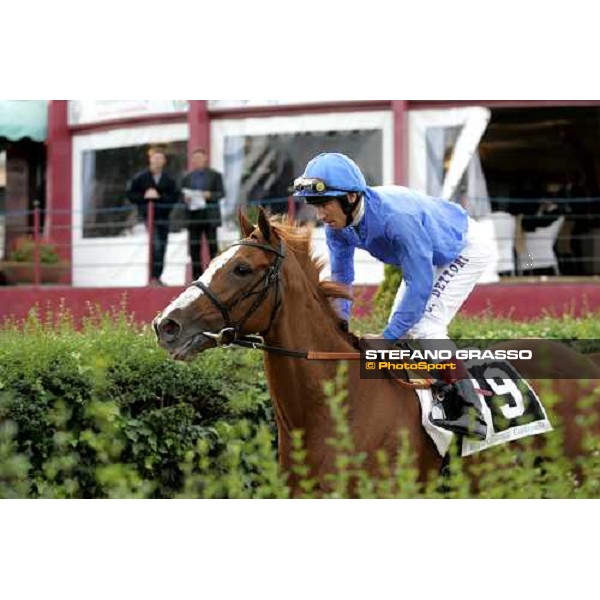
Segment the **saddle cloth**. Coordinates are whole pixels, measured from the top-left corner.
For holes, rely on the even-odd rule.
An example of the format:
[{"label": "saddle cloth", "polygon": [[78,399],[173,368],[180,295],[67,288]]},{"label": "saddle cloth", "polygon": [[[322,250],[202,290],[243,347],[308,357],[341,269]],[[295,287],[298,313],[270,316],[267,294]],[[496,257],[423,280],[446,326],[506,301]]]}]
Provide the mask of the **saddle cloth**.
[{"label": "saddle cloth", "polygon": [[[514,367],[506,361],[485,360],[481,361],[469,361],[469,371],[475,388],[489,391],[492,395],[486,396],[479,394],[483,415],[488,425],[488,438],[482,441],[463,437],[461,451],[463,457],[476,453],[491,447],[532,435],[548,432],[553,430],[545,410],[538,396],[531,386],[522,378]],[[431,389],[416,390],[421,404],[422,414],[422,424],[432,439],[440,455],[445,456],[453,440],[454,433],[431,424],[430,415],[438,419],[444,416],[443,404],[433,397]]]}]

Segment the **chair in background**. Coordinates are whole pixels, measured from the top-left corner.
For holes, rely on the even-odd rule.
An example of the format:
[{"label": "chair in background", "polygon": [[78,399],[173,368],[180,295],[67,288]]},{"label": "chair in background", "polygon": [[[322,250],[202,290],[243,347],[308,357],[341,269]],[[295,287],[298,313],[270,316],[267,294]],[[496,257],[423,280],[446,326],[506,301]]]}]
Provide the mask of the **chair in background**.
[{"label": "chair in background", "polygon": [[558,236],[560,230],[564,222],[564,216],[562,216],[546,227],[540,227],[532,232],[525,232],[524,239],[524,250],[519,255],[520,270],[551,269],[557,276],[559,273],[558,262],[553,248]]}]

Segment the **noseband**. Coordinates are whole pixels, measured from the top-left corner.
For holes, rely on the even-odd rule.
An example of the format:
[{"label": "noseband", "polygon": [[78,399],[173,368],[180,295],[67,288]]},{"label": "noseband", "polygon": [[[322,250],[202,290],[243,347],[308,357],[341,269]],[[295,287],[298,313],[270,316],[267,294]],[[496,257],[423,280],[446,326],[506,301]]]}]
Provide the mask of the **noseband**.
[{"label": "noseband", "polygon": [[[260,306],[269,294],[271,287],[275,286],[275,301],[272,308],[267,328],[260,335],[266,335],[270,329],[281,303],[281,281],[280,276],[282,263],[285,256],[285,249],[282,240],[279,249],[263,244],[246,241],[239,241],[231,246],[247,246],[256,248],[276,254],[275,260],[266,272],[264,277],[260,279],[246,292],[228,306],[199,279],[195,281],[191,285],[199,288],[205,293],[212,303],[221,313],[225,322],[224,328],[217,334],[207,332],[203,334],[212,338],[219,344],[230,344],[235,341],[245,323]],[[242,318],[236,323],[232,323],[231,312],[239,303],[254,295],[258,296]]]}]

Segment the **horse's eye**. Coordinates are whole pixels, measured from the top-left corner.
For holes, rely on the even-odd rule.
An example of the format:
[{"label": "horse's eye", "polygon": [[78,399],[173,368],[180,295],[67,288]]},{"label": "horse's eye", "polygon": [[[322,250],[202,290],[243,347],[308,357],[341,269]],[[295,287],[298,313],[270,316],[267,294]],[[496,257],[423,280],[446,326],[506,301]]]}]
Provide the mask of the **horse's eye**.
[{"label": "horse's eye", "polygon": [[248,275],[252,273],[252,270],[250,266],[246,263],[241,263],[237,265],[236,265],[234,269],[234,273],[237,275],[244,276]]}]

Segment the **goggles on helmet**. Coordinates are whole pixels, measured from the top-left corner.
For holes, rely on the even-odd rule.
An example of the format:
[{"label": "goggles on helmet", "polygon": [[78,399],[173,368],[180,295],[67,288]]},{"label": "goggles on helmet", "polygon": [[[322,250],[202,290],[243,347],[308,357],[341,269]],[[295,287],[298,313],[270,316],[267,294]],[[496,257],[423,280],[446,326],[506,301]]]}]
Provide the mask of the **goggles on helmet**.
[{"label": "goggles on helmet", "polygon": [[347,191],[336,188],[330,188],[322,179],[299,177],[294,181],[294,191],[296,192],[312,194],[322,194],[336,192],[336,194],[343,195]]},{"label": "goggles on helmet", "polygon": [[295,196],[304,197],[307,204],[319,204],[327,202],[337,197],[345,196],[346,191],[329,187],[322,179],[314,178],[299,177],[294,182],[294,186]]}]

